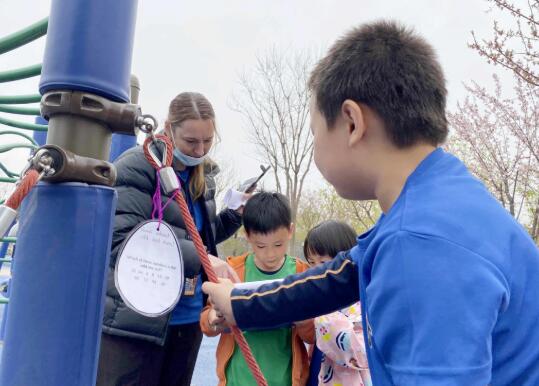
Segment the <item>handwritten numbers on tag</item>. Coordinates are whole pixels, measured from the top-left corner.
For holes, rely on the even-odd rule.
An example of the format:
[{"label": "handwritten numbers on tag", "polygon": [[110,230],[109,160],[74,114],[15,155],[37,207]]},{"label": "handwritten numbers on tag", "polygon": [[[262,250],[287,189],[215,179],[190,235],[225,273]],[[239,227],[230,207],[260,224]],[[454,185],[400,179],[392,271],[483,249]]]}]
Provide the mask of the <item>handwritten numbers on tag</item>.
[{"label": "handwritten numbers on tag", "polygon": [[151,220],[139,224],[127,237],[118,255],[115,273],[115,284],[125,304],[135,311],[146,316],[155,317],[162,315],[173,309],[178,302],[183,289],[184,280],[183,261],[178,241],[170,226],[166,222]]}]

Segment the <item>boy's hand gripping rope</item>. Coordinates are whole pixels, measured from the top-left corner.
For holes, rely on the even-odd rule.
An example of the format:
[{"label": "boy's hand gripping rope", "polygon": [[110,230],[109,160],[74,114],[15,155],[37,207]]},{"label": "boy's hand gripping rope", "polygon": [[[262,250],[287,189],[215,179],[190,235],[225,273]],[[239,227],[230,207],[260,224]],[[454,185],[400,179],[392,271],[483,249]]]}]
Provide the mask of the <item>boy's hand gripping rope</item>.
[{"label": "boy's hand gripping rope", "polygon": [[[158,173],[165,172],[165,169],[171,167],[173,158],[173,146],[171,141],[166,135],[153,135],[153,130],[149,129],[148,135],[143,145],[144,153],[149,163],[155,168]],[[205,248],[189,210],[183,194],[175,194],[175,199],[179,206],[188,231],[194,244],[200,259],[202,265],[210,281],[216,283],[218,282],[218,278],[213,269]],[[238,327],[234,326],[231,329],[235,339],[242,352],[245,359],[256,381],[259,386],[267,386],[267,383],[252,353],[244,336]],[[165,152],[162,163],[150,150],[150,144],[160,142],[165,145]],[[180,187],[176,187],[177,192]]]}]

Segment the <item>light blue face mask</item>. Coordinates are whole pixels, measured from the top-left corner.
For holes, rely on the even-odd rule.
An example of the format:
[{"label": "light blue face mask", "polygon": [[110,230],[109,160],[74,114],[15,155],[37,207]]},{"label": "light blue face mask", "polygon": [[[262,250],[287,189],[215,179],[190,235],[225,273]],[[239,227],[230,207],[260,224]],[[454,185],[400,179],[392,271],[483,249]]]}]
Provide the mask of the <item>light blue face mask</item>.
[{"label": "light blue face mask", "polygon": [[189,156],[180,151],[179,149],[175,148],[173,152],[174,157],[184,165],[188,167],[191,167],[196,166],[202,163],[205,159],[207,155],[207,154],[201,157],[196,158],[196,157]]},{"label": "light blue face mask", "polygon": [[206,154],[201,157],[194,157],[187,155],[179,150],[176,145],[175,142],[174,137],[173,135],[169,136],[171,137],[174,147],[173,154],[175,158],[185,166],[189,167],[193,167],[198,165],[202,163],[208,155]]}]

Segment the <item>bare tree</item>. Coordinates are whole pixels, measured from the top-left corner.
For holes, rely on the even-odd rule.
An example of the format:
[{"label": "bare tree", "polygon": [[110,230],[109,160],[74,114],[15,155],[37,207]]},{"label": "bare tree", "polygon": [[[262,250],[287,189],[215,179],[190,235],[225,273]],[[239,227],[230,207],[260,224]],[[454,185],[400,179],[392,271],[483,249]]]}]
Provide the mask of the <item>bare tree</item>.
[{"label": "bare tree", "polygon": [[493,36],[489,39],[479,39],[472,30],[473,43],[469,46],[474,49],[489,62],[506,68],[525,81],[535,86],[539,86],[539,53],[537,49],[539,20],[536,15],[539,10],[539,1],[526,1],[524,7],[518,6],[514,3],[506,0],[487,0],[496,9],[500,10],[503,16],[511,18],[512,24],[505,26],[496,19],[493,24]]},{"label": "bare tree", "polygon": [[510,213],[527,228],[535,241],[539,241],[539,160],[535,146],[539,145],[537,136],[539,123],[539,100],[535,88],[521,79],[517,79],[516,98],[504,98],[498,78],[494,77],[496,87],[492,94],[475,83],[467,87],[470,96],[463,103],[458,105],[456,112],[448,115],[453,134],[447,146],[462,158],[474,174],[483,180],[492,193]]},{"label": "bare tree", "polygon": [[327,209],[327,213],[328,219],[335,219],[344,221],[348,223],[360,234],[373,226],[377,220],[381,212],[378,202],[374,200],[366,201],[347,200],[340,197],[332,186],[327,186],[324,190],[320,192],[321,196],[325,198],[325,205]]},{"label": "bare tree", "polygon": [[377,220],[381,212],[380,208],[377,201],[356,201],[346,200],[340,197],[336,192],[333,187],[328,185],[317,190],[310,190],[305,193],[305,199],[302,201],[298,211],[297,222],[298,237],[304,238],[309,230],[319,223],[326,220],[337,220],[346,222],[355,229],[357,233],[361,233],[372,227]]},{"label": "bare tree", "polygon": [[308,123],[310,93],[306,86],[309,72],[314,60],[313,55],[304,52],[291,54],[274,49],[257,57],[256,64],[252,72],[239,76],[239,91],[234,97],[231,107],[242,115],[248,128],[251,142],[255,145],[259,154],[273,169],[277,191],[281,192],[289,198],[292,211],[292,217],[295,222],[302,195],[305,179],[311,167],[313,154],[313,146]]},{"label": "bare tree", "polygon": [[225,195],[229,188],[236,188],[239,183],[236,170],[234,166],[230,161],[222,159],[214,159],[215,165],[212,165],[212,167],[217,167],[215,178],[215,198],[217,207],[219,207],[222,203]]},{"label": "bare tree", "polygon": [[320,190],[307,190],[304,194],[304,198],[300,204],[296,218],[296,226],[297,236],[301,239],[305,237],[308,231],[321,222],[329,218],[328,216],[328,212],[324,198]]}]

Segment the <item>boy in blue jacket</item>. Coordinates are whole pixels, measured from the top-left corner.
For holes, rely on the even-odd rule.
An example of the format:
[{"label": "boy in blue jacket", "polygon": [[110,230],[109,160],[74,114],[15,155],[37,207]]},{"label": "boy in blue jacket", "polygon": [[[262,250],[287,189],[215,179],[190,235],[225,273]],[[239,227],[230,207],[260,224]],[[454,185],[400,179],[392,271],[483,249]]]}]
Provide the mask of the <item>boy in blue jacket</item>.
[{"label": "boy in blue jacket", "polygon": [[382,21],[357,27],[337,41],[312,72],[309,84],[312,93],[311,124],[314,140],[314,159],[322,174],[343,198],[357,200],[378,199],[383,213],[374,227],[359,237],[357,246],[324,265],[287,278],[281,284],[266,284],[254,291],[235,289],[231,283],[204,283],[204,290],[229,323],[247,329],[273,327],[331,312],[361,299],[365,340],[373,385],[539,385],[539,250],[525,231],[468,171],[461,161],[439,148],[447,136],[445,79],[432,47],[414,32],[394,22]]}]

